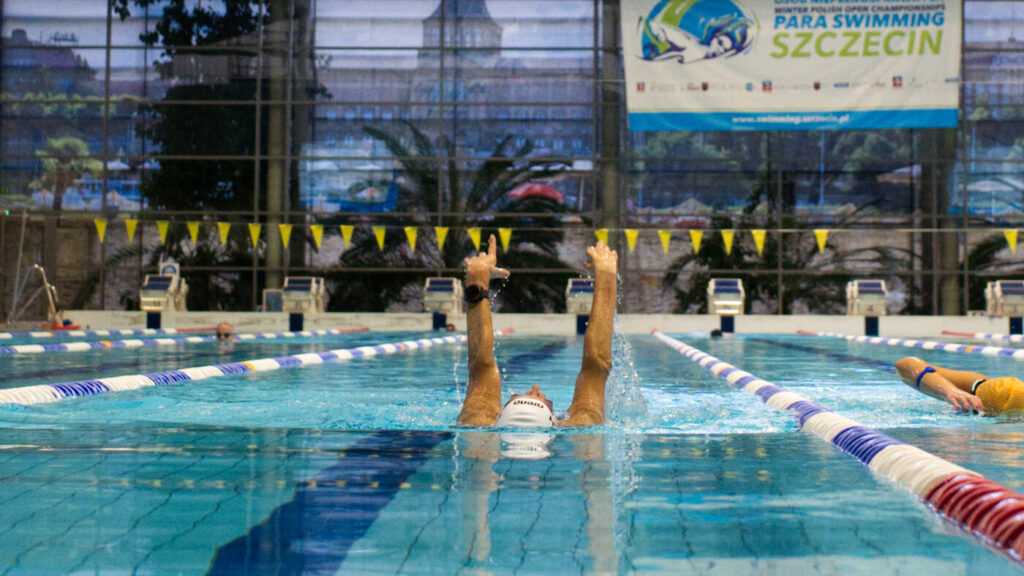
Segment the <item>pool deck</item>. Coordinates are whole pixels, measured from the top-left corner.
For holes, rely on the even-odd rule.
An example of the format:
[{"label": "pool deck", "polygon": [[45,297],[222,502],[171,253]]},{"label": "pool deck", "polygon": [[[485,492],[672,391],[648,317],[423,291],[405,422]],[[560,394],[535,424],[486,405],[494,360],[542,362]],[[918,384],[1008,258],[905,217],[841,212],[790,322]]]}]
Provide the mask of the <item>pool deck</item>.
[{"label": "pool deck", "polygon": [[[1009,333],[1009,319],[983,316],[884,316],[879,319],[880,335],[892,337],[940,337],[943,330],[971,332]],[[799,330],[839,332],[857,335],[864,334],[865,318],[858,316],[811,315],[744,315],[735,317],[735,328],[737,333],[793,333]],[[431,329],[432,319],[430,313],[327,313],[306,316],[304,328],[310,330],[354,326],[364,326],[373,331],[423,331]],[[288,317],[285,313],[237,312],[187,312],[164,314],[162,328],[189,328],[208,327],[222,321],[231,322],[239,332],[288,330]],[[720,317],[708,315],[651,314],[619,314],[618,331],[630,334],[646,334],[656,329],[667,333],[704,332],[720,327]],[[512,329],[521,334],[574,334],[576,318],[568,314],[508,314],[496,313],[494,321],[495,329]],[[145,327],[146,320],[144,312],[83,310],[66,312],[66,316],[85,329],[120,329]],[[448,319],[461,331],[465,329],[465,316],[453,316]]]}]

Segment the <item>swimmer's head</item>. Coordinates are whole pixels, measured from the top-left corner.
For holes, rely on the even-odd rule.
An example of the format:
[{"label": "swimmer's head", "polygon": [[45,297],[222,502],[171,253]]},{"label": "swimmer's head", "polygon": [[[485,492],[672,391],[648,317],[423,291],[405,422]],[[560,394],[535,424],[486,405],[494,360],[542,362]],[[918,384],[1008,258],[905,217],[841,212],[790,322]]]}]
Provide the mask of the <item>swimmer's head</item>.
[{"label": "swimmer's head", "polygon": [[723,334],[723,332],[719,329],[713,329],[710,333],[710,338],[713,339],[718,339],[722,338]]},{"label": "swimmer's head", "polygon": [[215,331],[217,340],[223,342],[232,340],[234,336],[233,326],[227,322],[221,322],[216,327]]},{"label": "swimmer's head", "polygon": [[554,425],[555,421],[553,404],[540,390],[539,385],[534,384],[529,391],[524,394],[513,394],[503,408],[498,420],[498,425],[504,427],[544,427]]}]

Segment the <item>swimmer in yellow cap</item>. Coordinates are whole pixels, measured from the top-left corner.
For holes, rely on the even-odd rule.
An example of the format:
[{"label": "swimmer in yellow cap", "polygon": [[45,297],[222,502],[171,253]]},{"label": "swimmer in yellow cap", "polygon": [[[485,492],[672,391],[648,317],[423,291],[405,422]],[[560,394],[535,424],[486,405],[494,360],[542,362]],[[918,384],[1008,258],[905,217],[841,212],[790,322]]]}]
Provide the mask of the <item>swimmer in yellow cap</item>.
[{"label": "swimmer in yellow cap", "polygon": [[992,414],[1011,412],[1024,412],[1024,382],[1014,377],[990,378],[978,372],[952,370],[928,363],[916,357],[905,357],[896,362],[896,368],[904,382],[925,394],[949,402],[959,411]]}]

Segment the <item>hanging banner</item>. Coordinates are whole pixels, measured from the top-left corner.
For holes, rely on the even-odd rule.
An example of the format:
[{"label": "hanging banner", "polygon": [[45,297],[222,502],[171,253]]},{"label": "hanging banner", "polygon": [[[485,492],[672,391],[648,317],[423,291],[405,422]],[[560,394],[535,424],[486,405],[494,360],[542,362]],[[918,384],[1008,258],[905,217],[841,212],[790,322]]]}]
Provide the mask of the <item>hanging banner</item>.
[{"label": "hanging banner", "polygon": [[434,228],[436,240],[437,245],[439,249],[443,250],[446,239],[448,234],[449,228],[447,227],[435,226]]},{"label": "hanging banner", "polygon": [[317,251],[319,251],[322,243],[323,233],[323,226],[318,224],[313,224],[309,226],[309,227],[314,244]]},{"label": "hanging banner", "polygon": [[498,231],[503,253],[507,252],[508,250],[512,233],[512,228],[499,228]]},{"label": "hanging banner", "polygon": [[720,234],[722,239],[724,248],[726,255],[731,255],[733,249],[734,237],[734,230],[720,230]]},{"label": "hanging banner", "polygon": [[694,254],[699,254],[701,247],[703,235],[703,230],[690,230],[689,233],[690,238],[692,247]]},{"label": "hanging banner", "polygon": [[407,241],[412,251],[415,252],[416,248],[417,239],[418,231],[417,227],[413,226],[405,226],[404,229]]},{"label": "hanging banner", "polygon": [[248,226],[252,248],[256,250],[260,237],[262,225],[258,223],[249,223]]},{"label": "hanging banner", "polygon": [[473,245],[475,250],[479,252],[480,248],[481,240],[481,232],[480,228],[474,227],[470,227],[472,228],[467,228],[467,232]]},{"label": "hanging banner", "polygon": [[755,245],[755,249],[758,255],[759,256],[763,256],[765,246],[766,232],[764,229],[754,229],[750,231]]},{"label": "hanging banner", "polygon": [[1017,250],[1018,240],[1018,230],[1014,229],[1008,229],[1003,231],[1004,236],[1011,252],[1011,254],[1015,255]]},{"label": "hanging banner", "polygon": [[344,248],[346,249],[350,248],[352,236],[354,231],[354,225],[340,225],[339,229],[342,236]]},{"label": "hanging banner", "polygon": [[194,247],[198,239],[200,223],[196,221],[188,221],[187,224],[187,230],[193,247]]},{"label": "hanging banner", "polygon": [[639,229],[625,229],[624,232],[626,238],[628,251],[631,253],[635,250],[639,233]]},{"label": "hanging banner", "polygon": [[129,242],[133,241],[137,230],[138,222],[140,222],[136,219],[125,219],[124,221],[127,237]]},{"label": "hanging banner", "polygon": [[291,233],[292,233],[293,225],[289,223],[282,223],[278,224],[278,228],[281,241],[284,248],[287,249],[289,245]]},{"label": "hanging banner", "polygon": [[815,229],[814,234],[819,252],[819,254],[824,254],[827,243],[828,236],[830,231],[826,229]]},{"label": "hanging banner", "polygon": [[373,226],[372,230],[376,240],[379,250],[383,251],[385,243],[386,233],[386,227],[382,226]]},{"label": "hanging banner", "polygon": [[108,223],[105,218],[95,218],[94,223],[97,233],[99,241],[102,245],[105,241],[105,236],[107,228]]},{"label": "hanging banner", "polygon": [[957,126],[960,81],[962,5],[961,0],[937,0],[926,2],[855,0],[621,0],[621,16],[629,127],[639,131],[716,131],[843,130]]},{"label": "hanging banner", "polygon": [[671,238],[671,231],[667,230],[658,230],[657,233],[660,240],[664,255],[668,255],[670,246]]},{"label": "hanging banner", "polygon": [[222,245],[226,246],[228,243],[228,239],[231,227],[231,222],[217,222],[218,234],[219,240]]},{"label": "hanging banner", "polygon": [[594,234],[597,241],[601,243],[608,244],[608,228],[602,228],[594,231]]},{"label": "hanging banner", "polygon": [[161,244],[165,244],[167,239],[169,228],[169,222],[165,220],[160,220],[156,222],[158,232],[158,236]]}]

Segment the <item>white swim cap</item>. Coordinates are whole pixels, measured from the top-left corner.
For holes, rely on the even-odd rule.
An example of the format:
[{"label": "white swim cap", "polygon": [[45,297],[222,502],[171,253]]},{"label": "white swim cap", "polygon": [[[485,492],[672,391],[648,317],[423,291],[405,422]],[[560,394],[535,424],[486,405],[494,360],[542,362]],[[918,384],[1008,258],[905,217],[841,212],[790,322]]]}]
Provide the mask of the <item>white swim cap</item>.
[{"label": "white swim cap", "polygon": [[497,422],[498,426],[515,428],[532,427],[549,427],[554,425],[555,421],[554,415],[551,409],[545,402],[529,396],[519,395],[514,395],[503,408]]},{"label": "white swim cap", "polygon": [[552,434],[540,433],[504,433],[500,435],[502,457],[523,460],[540,460],[552,455],[547,446],[553,438]]}]

